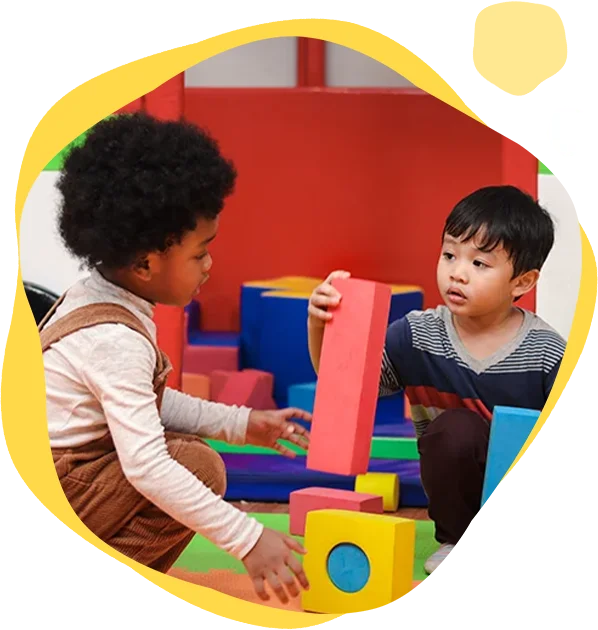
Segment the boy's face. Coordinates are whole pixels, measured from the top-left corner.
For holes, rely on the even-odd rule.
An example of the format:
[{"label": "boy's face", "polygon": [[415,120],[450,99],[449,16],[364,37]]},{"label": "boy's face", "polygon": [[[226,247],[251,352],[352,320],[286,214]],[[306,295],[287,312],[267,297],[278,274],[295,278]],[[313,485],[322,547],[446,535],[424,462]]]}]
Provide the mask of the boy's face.
[{"label": "boy's face", "polygon": [[475,236],[466,242],[447,234],[444,238],[437,267],[437,284],[444,302],[453,314],[465,317],[481,317],[511,306],[514,299],[529,291],[536,284],[538,271],[527,272],[513,279],[513,266],[505,249],[500,245],[490,252],[485,252],[479,249],[480,238]]},{"label": "boy's face", "polygon": [[215,239],[218,229],[218,217],[214,220],[200,220],[194,230],[185,234],[180,243],[172,245],[163,253],[153,253],[147,256],[149,271],[146,283],[147,295],[154,302],[174,306],[185,307],[199,292],[201,286],[209,279],[209,271],[212,265],[212,259],[208,250],[209,244]]}]

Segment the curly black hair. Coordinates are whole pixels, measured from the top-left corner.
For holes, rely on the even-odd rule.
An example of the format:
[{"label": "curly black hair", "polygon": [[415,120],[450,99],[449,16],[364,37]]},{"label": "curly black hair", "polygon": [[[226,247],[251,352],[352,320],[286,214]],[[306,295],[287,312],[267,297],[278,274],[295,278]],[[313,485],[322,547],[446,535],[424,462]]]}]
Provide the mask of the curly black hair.
[{"label": "curly black hair", "polygon": [[235,165],[221,155],[217,142],[204,131],[190,123],[179,121],[161,121],[143,114],[123,114],[103,120],[91,129],[82,145],[72,148],[66,158],[57,185],[62,197],[58,215],[59,233],[67,249],[86,266],[92,268],[101,264],[109,268],[117,269],[132,265],[144,254],[155,251],[165,251],[196,226],[199,219],[213,220],[221,213],[225,198],[233,192],[236,176]]}]

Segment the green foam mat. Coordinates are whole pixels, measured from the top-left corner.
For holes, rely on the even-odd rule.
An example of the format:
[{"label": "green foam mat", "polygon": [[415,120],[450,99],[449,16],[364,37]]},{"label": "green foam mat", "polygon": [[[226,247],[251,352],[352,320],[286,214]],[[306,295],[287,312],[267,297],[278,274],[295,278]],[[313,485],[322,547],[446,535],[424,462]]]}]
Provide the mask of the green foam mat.
[{"label": "green foam mat", "polygon": [[[196,535],[175,563],[174,567],[197,573],[206,573],[212,570],[228,570],[238,573],[246,573],[243,564],[225,552],[203,537]],[[413,579],[419,581],[424,580],[427,576],[423,568],[425,560],[439,547],[434,538],[434,526],[432,521],[421,521],[417,520],[416,527],[415,558]],[[285,514],[250,514],[268,528],[288,533],[289,523],[289,516]],[[304,540],[300,537],[296,537],[300,541]]]}]

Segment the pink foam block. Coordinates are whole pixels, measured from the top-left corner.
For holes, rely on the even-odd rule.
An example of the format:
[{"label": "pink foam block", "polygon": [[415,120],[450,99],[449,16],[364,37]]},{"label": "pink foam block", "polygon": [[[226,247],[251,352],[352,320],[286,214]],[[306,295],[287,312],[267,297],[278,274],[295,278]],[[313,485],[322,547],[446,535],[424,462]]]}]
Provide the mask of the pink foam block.
[{"label": "pink foam block", "polygon": [[308,512],[316,510],[329,509],[339,509],[343,510],[379,514],[383,514],[383,498],[380,496],[345,490],[313,487],[295,491],[290,494],[289,504],[290,522],[290,533],[293,535],[304,536],[306,517]]},{"label": "pink foam block", "polygon": [[341,303],[334,311],[333,319],[326,324],[322,346],[311,430],[310,445],[307,457],[307,468],[336,474],[353,475],[366,473],[368,468],[381,370],[382,356],[388,321],[391,293],[390,287],[384,284],[356,279],[339,279],[332,282],[342,295]]},{"label": "pink foam block", "polygon": [[232,347],[195,345],[186,345],[184,349],[183,362],[183,372],[210,375],[213,371],[218,370],[236,371],[238,368],[238,348]]},{"label": "pink foam block", "polygon": [[276,405],[272,399],[273,381],[273,374],[256,370],[244,370],[239,372],[230,372],[226,374],[219,372],[215,373],[217,385],[213,390],[213,399],[224,404],[233,405],[241,405],[255,409],[275,409]]}]

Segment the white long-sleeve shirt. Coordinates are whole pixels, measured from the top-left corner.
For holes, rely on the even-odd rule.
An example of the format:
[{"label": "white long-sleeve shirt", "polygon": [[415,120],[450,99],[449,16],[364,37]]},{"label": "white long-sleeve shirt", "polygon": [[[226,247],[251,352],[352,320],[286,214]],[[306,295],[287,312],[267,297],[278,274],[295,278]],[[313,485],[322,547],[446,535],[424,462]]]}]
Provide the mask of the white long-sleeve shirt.
[{"label": "white long-sleeve shirt", "polygon": [[[216,495],[168,453],[164,430],[187,433],[237,444],[244,443],[250,409],[206,401],[166,388],[159,414],[153,384],[156,356],[154,348],[142,335],[121,324],[102,324],[75,332],[56,343],[44,353],[48,426],[51,446],[58,448],[81,446],[110,433],[125,476],[138,492],[170,516],[240,559],[252,549],[263,531],[263,526]],[[152,305],[143,299],[107,281],[97,270],[70,288],[48,325],[75,309],[93,303],[109,302],[124,306],[140,319],[154,340],[156,336]]]}]

